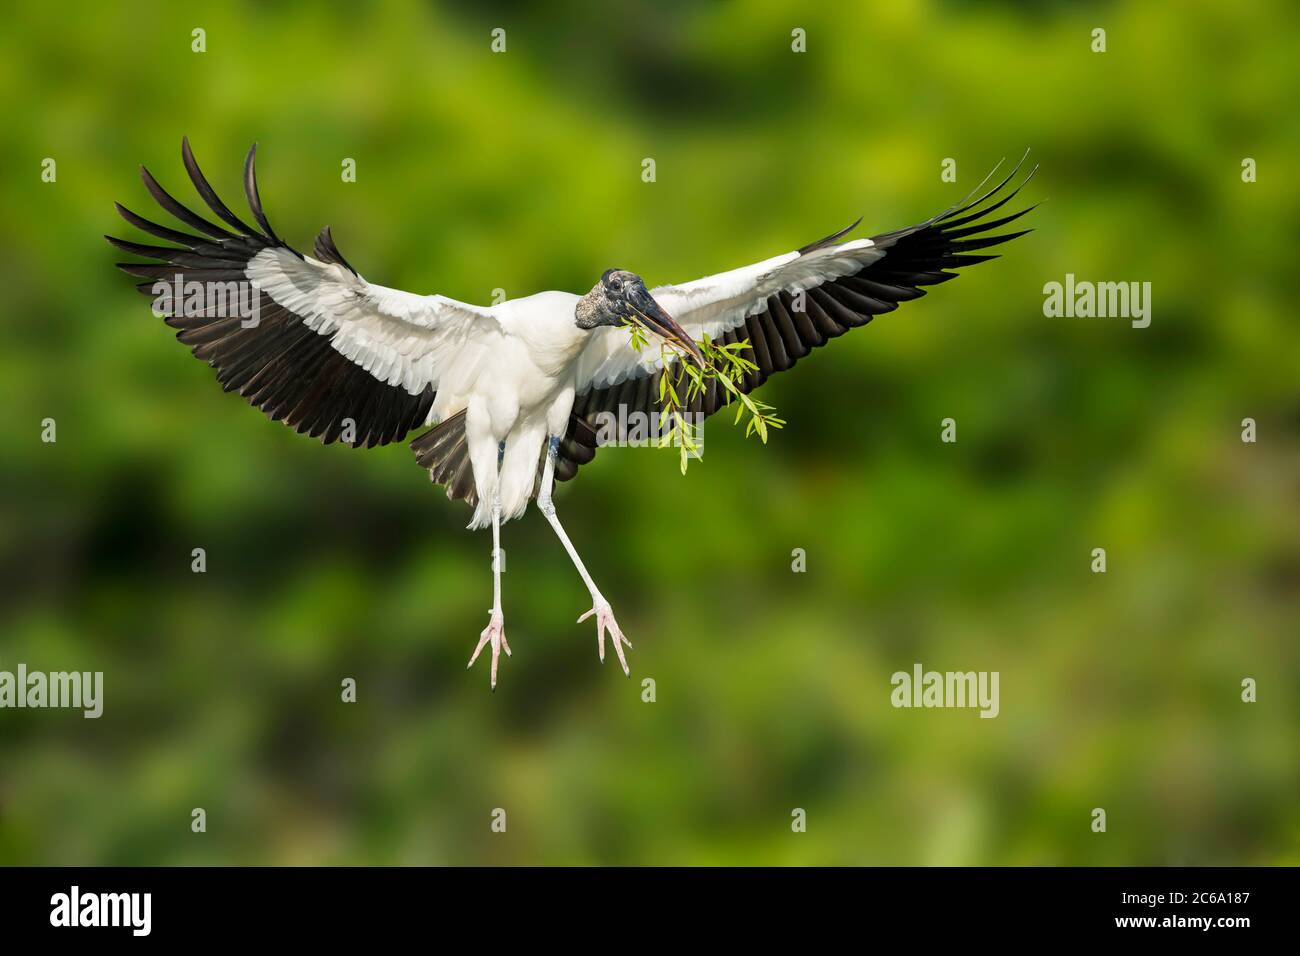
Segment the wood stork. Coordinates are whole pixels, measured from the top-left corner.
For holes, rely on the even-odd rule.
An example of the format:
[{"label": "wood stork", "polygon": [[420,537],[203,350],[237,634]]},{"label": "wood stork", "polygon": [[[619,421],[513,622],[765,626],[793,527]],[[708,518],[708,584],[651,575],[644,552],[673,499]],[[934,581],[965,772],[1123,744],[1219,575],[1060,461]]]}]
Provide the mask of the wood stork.
[{"label": "wood stork", "polygon": [[[116,247],[153,263],[121,263],[194,355],[215,367],[225,391],[236,391],[268,416],[328,444],[340,439],[366,449],[396,441],[416,427],[433,426],[410,443],[418,462],[449,495],[475,508],[469,528],[493,528],[493,604],[468,666],[491,645],[491,685],[495,690],[500,653],[512,654],[504,633],[499,563],[501,523],[520,516],[534,497],[590,592],[592,606],[578,621],[594,615],[601,662],[608,632],[625,674],[631,675],[622,645],[631,646],[560,522],[552,498],[553,481],[571,479],[611,437],[606,424],[655,411],[660,377],[706,335],[719,344],[748,343],[745,354],[757,367],[737,384],[747,393],[826,342],[955,276],[953,269],[996,257],[968,254],[1027,233],[986,234],[1030,210],[988,219],[1014,196],[1033,173],[999,199],[1021,165],[992,189],[919,224],[868,238],[840,241],[861,222],[789,253],[687,283],[648,289],[638,274],[609,269],[585,296],[551,290],[484,308],[437,295],[418,295],[369,283],[340,253],[327,225],[315,239],[313,257],[298,252],[277,237],[263,210],[255,174],[256,144],[246,155],[243,184],[255,227],[244,222],[217,197],[183,138],[182,160],[198,194],[224,226],[204,219],[175,199],[142,167],[144,185],[157,203],[192,233],[158,224],[116,205],[126,222],[174,246],[147,245],[105,236]],[[687,409],[700,416],[715,413],[727,398],[715,380]],[[624,323],[641,324],[651,345],[672,342],[686,352],[634,347]]]}]

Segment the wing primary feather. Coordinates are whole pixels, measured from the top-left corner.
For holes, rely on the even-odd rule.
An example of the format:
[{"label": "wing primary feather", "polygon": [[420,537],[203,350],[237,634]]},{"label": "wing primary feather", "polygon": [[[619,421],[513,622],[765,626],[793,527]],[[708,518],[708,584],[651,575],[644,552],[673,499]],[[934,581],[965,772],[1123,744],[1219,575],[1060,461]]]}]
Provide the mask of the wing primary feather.
[{"label": "wing primary feather", "polygon": [[[1021,184],[997,202],[956,219],[943,219],[941,228],[946,231],[954,227],[973,222],[993,212],[1015,196],[1033,176],[1039,167],[1035,166]],[[959,213],[968,211],[979,203],[955,211]]]},{"label": "wing primary feather", "polygon": [[215,215],[240,232],[252,238],[262,238],[259,234],[236,216],[218,196],[203,174],[194,156],[187,137],[182,138],[182,158],[188,174],[196,190]]},{"label": "wing primary feather", "polygon": [[840,239],[852,232],[862,222],[862,217],[860,217],[850,225],[832,234],[814,242],[804,246],[795,251],[800,255],[804,255],[813,251],[835,244]]},{"label": "wing primary feather", "polygon": [[949,244],[949,248],[958,253],[968,250],[974,250],[994,246],[1011,240],[1027,234],[1033,231],[1032,228],[1016,232],[962,240],[955,240]]},{"label": "wing primary feather", "polygon": [[189,234],[155,223],[140,216],[119,203],[114,203],[115,208],[119,215],[128,223],[145,232],[158,238],[174,242],[193,250],[203,249],[208,250],[220,250],[221,247]]},{"label": "wing primary feather", "polygon": [[253,143],[247,155],[244,166],[244,183],[246,198],[250,209],[256,221],[267,237],[274,243],[283,244],[270,225],[264,212],[256,178],[255,161],[257,144]]},{"label": "wing primary feather", "polygon": [[147,190],[160,206],[180,221],[218,240],[234,240],[235,236],[197,215],[174,198],[159,184],[146,167],[141,166],[141,175]]},{"label": "wing primary feather", "polygon": [[[233,262],[227,267],[184,267],[184,278],[210,281],[242,281],[247,278],[242,266]],[[178,270],[176,265],[171,263],[115,263],[116,267],[128,275],[143,279],[164,280],[173,278]]]},{"label": "wing primary feather", "polygon": [[133,242],[106,235],[105,239],[118,249],[136,255],[145,256],[173,264],[199,266],[210,264],[213,259],[240,263],[244,261],[243,257],[237,257],[233,254],[198,253],[185,248],[152,246]]},{"label": "wing primary feather", "polygon": [[[1014,178],[1021,168],[1028,155],[1028,150],[1026,153],[1006,177],[996,186],[989,190],[978,199],[963,206],[959,209],[945,214],[935,222],[945,222],[954,214],[972,212],[984,202],[1001,192]],[[1035,165],[1020,185],[1016,187],[1017,191],[1034,176],[1039,166]],[[991,210],[986,210],[975,214],[982,215]]]},{"label": "wing primary feather", "polygon": [[969,207],[971,197],[977,194],[993,176],[1006,160],[1003,156],[993,167],[979,183],[961,200],[922,225],[929,225],[942,220],[949,216]]},{"label": "wing primary feather", "polygon": [[949,223],[945,225],[942,232],[943,237],[948,240],[957,240],[969,235],[973,235],[1003,226],[1013,222],[1041,205],[1041,201],[1017,212],[994,220],[988,220],[967,226],[963,223],[964,228],[953,229]]}]

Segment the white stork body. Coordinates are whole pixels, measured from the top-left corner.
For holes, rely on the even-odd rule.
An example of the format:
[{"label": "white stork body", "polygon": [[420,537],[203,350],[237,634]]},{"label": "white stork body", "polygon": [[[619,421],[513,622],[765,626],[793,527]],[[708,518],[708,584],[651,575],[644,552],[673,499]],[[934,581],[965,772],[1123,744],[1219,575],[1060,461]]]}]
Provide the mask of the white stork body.
[{"label": "white stork body", "polygon": [[591,334],[576,327],[571,316],[579,296],[561,292],[546,292],[503,303],[491,310],[501,329],[500,338],[464,389],[445,396],[441,390],[431,412],[432,420],[446,420],[465,410],[465,429],[478,503],[469,528],[484,527],[491,522],[490,502],[498,489],[502,522],[522,515],[534,493],[542,451],[548,437],[565,433],[575,396],[577,359]]},{"label": "white stork body", "polygon": [[[276,237],[261,208],[251,149],[244,167],[245,191],[257,228],[246,224],[224,205],[200,171],[185,140],[181,155],[197,192],[232,232],[199,216],[177,201],[142,168],[144,183],[158,204],[199,235],[159,225],[118,206],[127,222],[176,245],[155,247],[106,236],[116,247],[155,262],[118,265],[142,280],[140,290],[157,298],[160,286],[185,284],[185,299],[158,310],[195,354],[218,369],[220,382],[278,420],[327,443],[340,439],[361,448],[393,442],[419,426],[434,426],[411,442],[418,461],[453,496],[475,505],[470,528],[492,525],[497,555],[500,523],[522,515],[532,497],[553,527],[591,594],[602,660],[607,629],[626,673],[625,638],[556,516],[550,490],[594,457],[602,417],[654,412],[665,352],[657,346],[664,337],[699,355],[694,342],[706,336],[723,345],[741,342],[757,368],[737,384],[748,392],[826,342],[956,275],[950,269],[991,258],[964,254],[1023,234],[982,235],[1029,210],[991,221],[984,219],[1018,192],[971,212],[1005,187],[1015,173],[982,197],[912,227],[864,239],[838,242],[853,227],[792,252],[692,282],[647,290],[635,274],[610,269],[586,296],[550,291],[486,307],[369,284],[340,254],[327,227],[316,240],[314,257],[298,253]],[[494,603],[473,658],[490,642],[494,688],[500,649],[510,653],[502,622],[499,567],[494,559]],[[231,310],[213,288],[232,284],[252,287],[253,314]],[[708,416],[726,402],[716,387],[697,398],[689,410]],[[622,324],[631,319],[644,327],[650,345],[637,351]]]}]

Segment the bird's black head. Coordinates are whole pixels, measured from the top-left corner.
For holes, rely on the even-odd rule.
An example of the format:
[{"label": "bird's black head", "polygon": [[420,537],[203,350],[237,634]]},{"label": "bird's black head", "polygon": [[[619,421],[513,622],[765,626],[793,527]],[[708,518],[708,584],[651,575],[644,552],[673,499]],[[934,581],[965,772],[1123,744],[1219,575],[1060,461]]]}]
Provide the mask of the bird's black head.
[{"label": "bird's black head", "polygon": [[609,269],[587,295],[580,299],[575,309],[575,319],[579,328],[592,329],[602,326],[616,326],[631,322],[680,346],[702,363],[702,356],[696,343],[654,299],[639,276],[626,270]]}]

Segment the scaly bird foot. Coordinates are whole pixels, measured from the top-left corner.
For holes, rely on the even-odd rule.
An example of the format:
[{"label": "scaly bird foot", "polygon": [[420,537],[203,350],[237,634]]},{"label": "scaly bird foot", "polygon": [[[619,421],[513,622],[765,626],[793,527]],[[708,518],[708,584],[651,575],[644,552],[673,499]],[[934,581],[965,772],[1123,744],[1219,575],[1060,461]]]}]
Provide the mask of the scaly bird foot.
[{"label": "scaly bird foot", "polygon": [[500,611],[495,609],[490,612],[490,620],[488,625],[482,632],[477,646],[467,665],[467,670],[472,666],[485,646],[490,642],[492,650],[490,680],[492,691],[496,686],[500,653],[503,647],[507,656],[513,656],[504,632],[503,616]]},{"label": "scaly bird foot", "polygon": [[607,628],[620,663],[626,676],[630,677],[630,670],[623,649],[624,643],[631,650],[632,644],[623,634],[616,621],[609,603],[598,596],[594,599],[593,606],[577,620],[580,624],[595,613],[596,617],[599,659],[603,663],[605,659],[605,637]]}]

